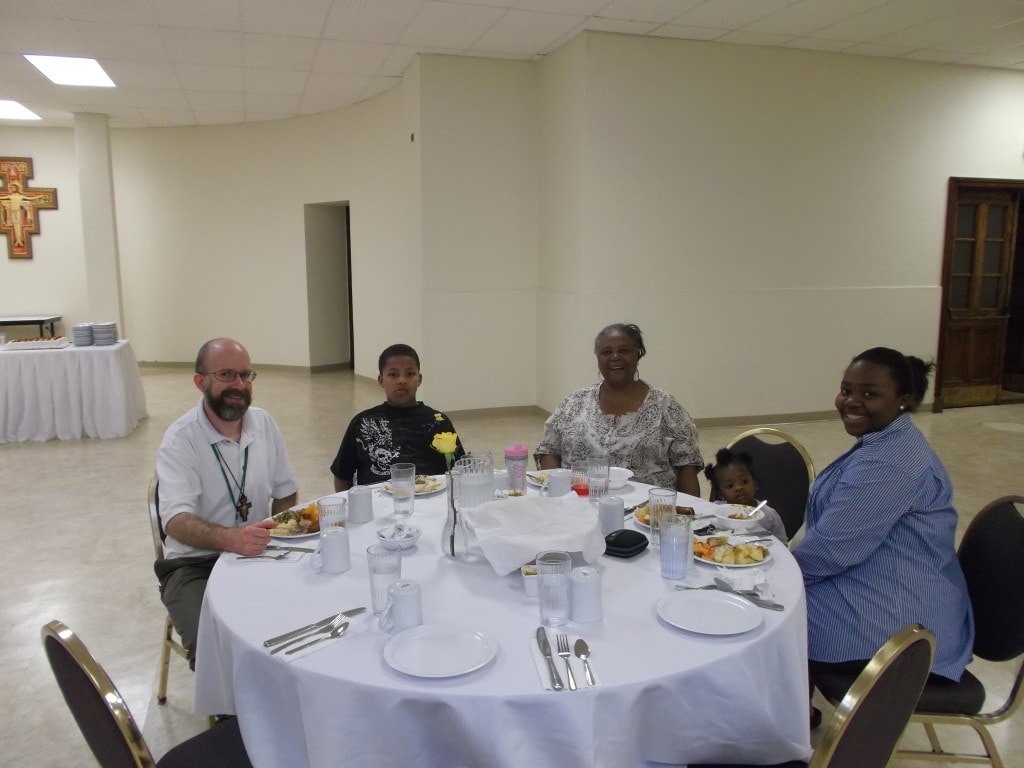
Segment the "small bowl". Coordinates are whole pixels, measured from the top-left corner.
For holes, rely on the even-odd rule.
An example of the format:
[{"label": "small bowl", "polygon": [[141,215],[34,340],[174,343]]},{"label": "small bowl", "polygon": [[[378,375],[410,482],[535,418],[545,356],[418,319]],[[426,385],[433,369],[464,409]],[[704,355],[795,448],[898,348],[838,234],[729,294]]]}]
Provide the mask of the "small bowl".
[{"label": "small bowl", "polygon": [[[415,545],[421,535],[421,529],[414,526],[403,524],[385,527],[377,530],[377,537],[380,543],[388,549],[399,550],[405,550],[410,548]],[[396,538],[396,528],[400,529],[401,536]]]},{"label": "small bowl", "polygon": [[716,505],[712,512],[716,520],[716,528],[738,531],[745,531],[757,526],[764,517],[763,511],[759,510],[752,517],[746,518],[731,517],[734,515],[748,515],[754,508],[746,505],[732,504]]},{"label": "small bowl", "polygon": [[535,565],[523,565],[520,569],[523,581],[525,594],[529,597],[537,597],[537,573]]},{"label": "small bowl", "polygon": [[635,474],[630,470],[626,468],[616,467],[609,467],[609,489],[617,490],[623,488],[628,480]]}]

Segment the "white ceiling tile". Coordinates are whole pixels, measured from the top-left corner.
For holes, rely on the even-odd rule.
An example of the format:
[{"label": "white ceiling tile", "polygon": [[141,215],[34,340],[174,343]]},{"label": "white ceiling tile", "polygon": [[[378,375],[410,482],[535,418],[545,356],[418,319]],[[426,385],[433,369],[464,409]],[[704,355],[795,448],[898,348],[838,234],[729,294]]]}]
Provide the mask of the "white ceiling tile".
[{"label": "white ceiling tile", "polygon": [[244,111],[244,94],[240,91],[235,92],[213,91],[202,91],[192,90],[187,93],[188,104],[194,112],[207,111],[236,111],[240,113]]},{"label": "white ceiling tile", "polygon": [[380,43],[363,43],[348,41],[328,40],[320,40],[312,68],[316,72],[347,72],[370,75],[374,74],[382,67],[394,50],[394,46]]},{"label": "white ceiling tile", "polygon": [[922,61],[941,63],[951,63],[956,62],[965,55],[959,52],[944,51],[933,49],[922,49],[913,51],[902,56],[899,58]]},{"label": "white ceiling tile", "polygon": [[353,104],[361,99],[357,97],[348,98],[335,96],[327,97],[306,95],[300,101],[298,112],[305,115],[316,114],[333,111]]},{"label": "white ceiling tile", "polygon": [[268,68],[297,69],[310,69],[314,60],[318,43],[316,39],[297,36],[273,35],[254,33],[243,33],[242,38],[243,61],[246,66],[255,66]]},{"label": "white ceiling tile", "polygon": [[645,35],[650,33],[660,26],[657,23],[604,18],[595,16],[588,19],[583,23],[583,28],[592,31],[599,31],[612,32],[624,34]]},{"label": "white ceiling tile", "polygon": [[162,33],[168,53],[172,61],[179,63],[231,66],[241,66],[243,62],[242,45],[242,37],[240,33],[216,30],[194,29],[164,28]]},{"label": "white ceiling tile", "polygon": [[538,50],[543,50],[552,42],[582,24],[586,17],[510,10],[495,23],[471,48],[475,51],[489,51],[515,53],[529,56]]},{"label": "white ceiling tile", "polygon": [[347,0],[343,2],[335,2],[327,19],[324,30],[324,36],[333,39],[388,43],[397,42],[420,8],[420,0]]},{"label": "white ceiling tile", "polygon": [[792,40],[785,43],[783,47],[807,50],[827,52],[838,52],[850,46],[853,42],[847,41],[831,40],[822,38],[804,37]]},{"label": "white ceiling tile", "polygon": [[843,50],[844,53],[876,57],[881,57],[898,58],[908,53],[912,52],[913,49],[907,48],[900,48],[869,43],[858,43]]},{"label": "white ceiling tile", "polygon": [[515,7],[524,10],[532,10],[573,15],[593,15],[609,4],[609,0],[521,0]]},{"label": "white ceiling tile", "polygon": [[299,95],[303,93],[309,74],[303,71],[290,71],[249,67],[243,71],[244,88],[245,94],[276,94]]},{"label": "white ceiling tile", "polygon": [[131,60],[119,60],[115,59],[102,61],[104,69],[118,87],[171,88],[181,87],[181,83],[178,73],[173,64],[165,61]]},{"label": "white ceiling tile", "polygon": [[387,77],[377,76],[372,78],[362,93],[360,94],[361,98],[369,98],[384,92],[397,85],[402,81],[402,77]]},{"label": "white ceiling tile", "polygon": [[372,79],[371,76],[334,73],[311,73],[303,95],[320,98],[327,97],[358,98],[366,88]]},{"label": "white ceiling tile", "polygon": [[154,107],[143,107],[138,109],[139,113],[149,126],[156,127],[168,127],[194,125],[196,121],[191,110]]},{"label": "white ceiling tile", "polygon": [[152,25],[157,23],[156,9],[150,0],[96,0],[60,0],[59,4],[66,18],[76,20]]},{"label": "white ceiling tile", "polygon": [[409,45],[461,50],[470,48],[475,41],[503,15],[504,11],[494,7],[460,5],[432,0],[427,0],[401,36],[400,42]]},{"label": "white ceiling tile", "polygon": [[203,91],[240,91],[244,89],[243,71],[242,67],[190,64],[175,64],[175,70],[178,74],[181,83],[185,89]]},{"label": "white ceiling tile", "polygon": [[596,12],[599,17],[663,24],[678,18],[684,13],[703,4],[705,0],[613,0]]},{"label": "white ceiling tile", "polygon": [[728,33],[717,39],[721,42],[725,42],[735,44],[759,46],[776,46],[781,45],[793,39],[793,35],[765,34],[750,32],[741,29]]},{"label": "white ceiling tile", "polygon": [[193,110],[196,122],[202,125],[218,125],[240,123],[245,122],[245,114],[244,110]]},{"label": "white ceiling tile", "polygon": [[1024,19],[1007,24],[982,32],[944,42],[941,47],[944,49],[977,54],[995,53],[1014,46],[1024,44]]},{"label": "white ceiling tile", "polygon": [[791,4],[793,0],[709,0],[677,16],[672,22],[676,24],[720,28],[739,29]]},{"label": "white ceiling tile", "polygon": [[64,19],[32,18],[20,18],[6,19],[0,26],[0,50],[13,52],[58,55],[76,55],[72,49],[77,43],[72,23]]},{"label": "white ceiling tile", "polygon": [[242,31],[241,0],[203,0],[203,2],[181,2],[181,0],[153,0],[156,6],[155,13],[157,23],[161,26],[186,28],[215,29],[230,31]]},{"label": "white ceiling tile", "polygon": [[79,51],[84,51],[80,55],[101,60],[105,58],[168,60],[164,39],[158,27],[150,25],[138,25],[118,23],[104,23],[93,21],[77,21],[73,23]]},{"label": "white ceiling tile", "polygon": [[847,20],[877,6],[891,1],[889,0],[800,0],[758,19],[745,27],[750,31],[785,34],[805,35]]},{"label": "white ceiling tile", "polygon": [[376,74],[382,76],[398,77],[402,76],[419,53],[415,47],[403,46],[393,46],[385,61],[381,66]]},{"label": "white ceiling tile", "polygon": [[242,31],[319,37],[323,30],[331,4],[331,0],[306,0],[287,2],[279,0],[247,0],[242,5]]},{"label": "white ceiling tile", "polygon": [[258,93],[245,95],[245,112],[248,117],[258,115],[257,119],[272,119],[295,115],[300,101],[300,95],[269,94]]},{"label": "white ceiling tile", "polygon": [[890,0],[890,2],[871,8],[860,14],[843,21],[825,27],[818,31],[815,36],[863,41],[871,41],[883,36],[899,31],[913,28],[927,22],[929,15],[929,8],[934,5],[934,0]]},{"label": "white ceiling tile", "polygon": [[142,107],[162,108],[180,110],[190,110],[190,105],[184,91],[180,89],[157,89],[133,88],[124,90],[131,106]]}]

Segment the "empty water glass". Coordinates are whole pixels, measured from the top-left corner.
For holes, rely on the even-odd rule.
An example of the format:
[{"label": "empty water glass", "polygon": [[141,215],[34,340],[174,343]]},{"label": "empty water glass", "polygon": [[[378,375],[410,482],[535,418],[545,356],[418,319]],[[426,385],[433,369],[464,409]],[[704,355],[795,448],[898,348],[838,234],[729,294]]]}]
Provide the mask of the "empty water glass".
[{"label": "empty water glass", "polygon": [[559,626],[568,622],[570,611],[570,586],[571,556],[569,552],[561,551],[547,551],[539,554],[536,559],[540,620],[545,626]]},{"label": "empty water glass", "polygon": [[412,514],[414,508],[415,490],[415,463],[396,463],[391,466],[391,488],[394,504],[394,510],[397,515],[407,516]]},{"label": "empty water glass", "polygon": [[666,514],[675,514],[676,490],[659,488],[649,490],[648,512],[650,531],[650,539],[653,546],[660,546],[659,529],[660,518]]}]

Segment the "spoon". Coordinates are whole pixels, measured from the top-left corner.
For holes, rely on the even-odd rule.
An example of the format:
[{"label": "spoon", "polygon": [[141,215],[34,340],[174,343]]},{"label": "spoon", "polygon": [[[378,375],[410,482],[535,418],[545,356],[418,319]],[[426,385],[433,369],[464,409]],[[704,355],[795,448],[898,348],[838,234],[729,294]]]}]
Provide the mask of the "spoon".
[{"label": "spoon", "polygon": [[304,644],[291,649],[286,652],[286,655],[293,654],[325,640],[332,639],[339,637],[349,628],[349,622],[344,622],[329,633]]},{"label": "spoon", "polygon": [[575,654],[583,661],[586,679],[588,686],[594,686],[595,682],[593,674],[590,666],[588,660],[590,654],[589,647],[585,640],[580,638],[575,641],[574,648]]},{"label": "spoon", "polygon": [[331,623],[322,628],[284,642],[270,650],[271,655],[275,654],[287,646],[299,641],[307,640],[311,637],[322,632],[332,632],[343,625],[347,626],[344,613],[335,616]]},{"label": "spoon", "polygon": [[760,503],[746,515],[744,519],[749,520],[753,519],[757,512],[761,510],[766,504],[767,500],[760,502]]}]

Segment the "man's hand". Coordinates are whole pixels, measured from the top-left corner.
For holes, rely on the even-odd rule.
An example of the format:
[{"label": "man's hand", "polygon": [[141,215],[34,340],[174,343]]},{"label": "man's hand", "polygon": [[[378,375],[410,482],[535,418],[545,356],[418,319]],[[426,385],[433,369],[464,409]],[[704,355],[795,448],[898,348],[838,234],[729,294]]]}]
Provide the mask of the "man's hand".
[{"label": "man's hand", "polygon": [[277,523],[270,518],[230,530],[235,534],[235,546],[231,547],[231,551],[243,556],[249,556],[262,554],[270,540],[269,530],[276,527]]}]

